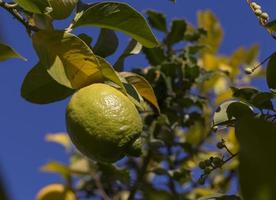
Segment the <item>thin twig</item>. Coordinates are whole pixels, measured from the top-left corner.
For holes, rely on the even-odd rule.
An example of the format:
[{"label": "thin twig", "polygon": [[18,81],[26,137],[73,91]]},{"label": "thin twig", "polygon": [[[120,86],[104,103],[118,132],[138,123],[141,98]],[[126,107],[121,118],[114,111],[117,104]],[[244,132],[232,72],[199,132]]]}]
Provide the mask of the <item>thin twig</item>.
[{"label": "thin twig", "polygon": [[17,5],[15,4],[9,4],[3,1],[0,1],[0,7],[1,7],[7,11],[8,12],[25,27],[28,33],[30,33],[32,31],[36,32],[40,30],[38,27],[31,25],[30,25],[18,11],[16,8]]}]

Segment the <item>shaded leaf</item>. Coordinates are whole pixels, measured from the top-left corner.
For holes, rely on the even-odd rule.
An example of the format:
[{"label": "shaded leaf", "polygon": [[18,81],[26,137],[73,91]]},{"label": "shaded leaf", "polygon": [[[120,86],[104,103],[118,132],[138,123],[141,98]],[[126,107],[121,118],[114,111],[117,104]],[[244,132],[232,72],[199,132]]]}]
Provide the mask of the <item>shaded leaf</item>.
[{"label": "shaded leaf", "polygon": [[93,38],[88,35],[84,33],[80,34],[78,36],[81,40],[85,42],[87,46],[89,46],[92,50],[91,44],[93,40]]},{"label": "shaded leaf", "polygon": [[202,197],[197,200],[240,200],[242,199],[238,196],[234,195],[230,195],[216,194],[212,194],[214,195],[210,195],[203,197]]},{"label": "shaded leaf", "polygon": [[275,181],[276,173],[276,162],[275,155],[276,147],[275,149],[276,137],[275,133],[276,131],[276,125],[270,122],[259,119],[256,119],[252,117],[246,117],[237,121],[236,126],[236,135],[240,144],[240,167],[239,165],[240,182],[242,193],[244,199],[257,200],[271,199],[276,199]]},{"label": "shaded leaf", "polygon": [[124,32],[139,42],[143,45],[147,47],[154,47],[158,45],[158,41],[153,34],[149,26],[143,16],[137,11],[127,4],[123,3],[111,2],[102,2],[93,5],[89,8],[85,10],[82,14],[76,21],[73,27],[88,25],[101,27]]},{"label": "shaded leaf", "polygon": [[51,77],[61,84],[65,86],[70,88],[77,89],[84,87],[92,83],[98,82],[102,82],[103,78],[101,72],[101,67],[96,57],[93,53],[91,49],[80,39],[76,36],[72,34],[61,31],[41,31],[36,33],[33,37],[33,44],[36,51],[40,59],[40,62],[44,65]]},{"label": "shaded leaf", "polygon": [[53,10],[52,11],[50,14],[54,19],[64,19],[70,16],[71,13],[76,6],[78,0],[48,0],[49,3]]},{"label": "shaded leaf", "polygon": [[0,61],[4,61],[9,59],[12,58],[17,58],[21,59],[25,61],[27,61],[27,59],[18,54],[15,50],[8,46],[4,44],[1,44],[0,42]]},{"label": "shaded leaf", "polygon": [[164,61],[166,57],[165,58],[164,50],[160,47],[156,47],[154,48],[143,48],[143,53],[145,54],[148,61],[151,65],[155,66],[160,64]]},{"label": "shaded leaf", "polygon": [[16,3],[25,10],[30,12],[33,13],[37,13],[41,14],[45,12],[46,7],[50,6],[48,4],[48,0],[15,0]]},{"label": "shaded leaf", "polygon": [[173,20],[172,23],[171,29],[166,38],[165,41],[168,45],[172,45],[184,39],[184,36],[187,26],[186,22],[183,20],[179,19],[177,20]]},{"label": "shaded leaf", "polygon": [[244,103],[237,101],[233,100],[229,100],[221,104],[216,110],[213,117],[213,126],[231,124],[238,118],[245,115],[250,115],[253,113],[252,108],[248,105]]},{"label": "shaded leaf", "polygon": [[272,54],[267,66],[266,77],[267,84],[269,88],[275,90],[276,88],[276,78],[275,80],[276,74],[276,52],[275,52]]},{"label": "shaded leaf", "polygon": [[54,142],[63,146],[67,149],[69,149],[73,146],[72,145],[71,141],[67,133],[56,133],[52,134],[51,133],[47,134],[45,138],[46,140],[46,141],[50,142]]},{"label": "shaded leaf", "polygon": [[111,55],[115,52],[118,47],[119,44],[118,39],[114,31],[106,29],[101,29],[101,31],[98,39],[93,49],[94,53],[104,58]]},{"label": "shaded leaf", "polygon": [[73,94],[74,90],[68,88],[61,85],[52,78],[41,64],[38,64],[30,70],[24,80],[21,89],[21,96],[28,101],[39,104],[45,104],[50,103],[64,99],[72,94]]},{"label": "shaded leaf", "polygon": [[134,73],[128,72],[121,72],[120,75],[124,77],[128,82],[134,86],[142,97],[143,97],[149,102],[156,108],[159,113],[160,111],[160,110],[155,94],[153,89],[147,80],[141,76]]},{"label": "shaded leaf", "polygon": [[274,20],[270,22],[265,25],[266,28],[272,33],[276,32],[276,20]]},{"label": "shaded leaf", "polygon": [[139,54],[142,49],[142,45],[138,42],[135,40],[131,40],[126,48],[122,54],[115,63],[114,65],[114,69],[116,69],[118,71],[123,71],[124,63],[125,59],[130,56],[134,55]]},{"label": "shaded leaf", "polygon": [[164,14],[153,10],[149,10],[145,13],[147,13],[148,17],[149,24],[154,28],[158,30],[163,32],[167,32],[166,18],[165,18]]}]

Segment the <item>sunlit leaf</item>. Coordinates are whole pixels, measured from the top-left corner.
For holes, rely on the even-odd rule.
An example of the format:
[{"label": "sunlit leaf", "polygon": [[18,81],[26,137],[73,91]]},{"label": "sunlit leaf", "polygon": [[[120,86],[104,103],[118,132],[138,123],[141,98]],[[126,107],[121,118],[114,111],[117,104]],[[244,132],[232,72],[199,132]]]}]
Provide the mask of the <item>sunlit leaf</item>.
[{"label": "sunlit leaf", "polygon": [[1,44],[0,42],[0,61],[4,61],[12,58],[19,58],[25,61],[27,60],[27,59],[18,54],[15,50],[8,46],[4,44]]},{"label": "sunlit leaf", "polygon": [[156,108],[159,113],[160,111],[160,109],[154,92],[151,86],[148,81],[141,76],[130,72],[121,72],[120,75],[124,77],[128,82],[134,86],[142,97],[143,97],[149,102]]},{"label": "sunlit leaf", "polygon": [[240,165],[239,170],[241,190],[243,195],[244,199],[257,200],[271,199],[276,199],[275,181],[276,173],[276,162],[275,155],[276,147],[275,149],[276,137],[275,133],[276,131],[276,125],[270,122],[264,120],[258,119],[251,117],[244,117],[237,121],[236,128],[236,135],[239,141],[240,145]]},{"label": "sunlit leaf", "polygon": [[50,6],[48,4],[48,0],[15,0],[15,2],[25,10],[33,13],[44,13],[46,8],[46,7]]},{"label": "sunlit leaf", "polygon": [[99,37],[93,49],[94,53],[104,58],[111,55],[115,52],[118,47],[119,44],[118,39],[114,31],[106,29],[101,29],[101,31],[99,35]]},{"label": "sunlit leaf", "polygon": [[230,195],[216,194],[211,194],[213,195],[209,195],[204,197],[199,198],[198,200],[243,200],[238,196],[234,195]]},{"label": "sunlit leaf", "polygon": [[51,77],[61,84],[70,88],[77,89],[88,85],[95,82],[102,82],[103,80],[99,63],[96,57],[93,53],[91,49],[80,39],[76,36],[72,34],[61,31],[40,31],[33,36],[33,44],[36,51],[40,59],[40,62],[44,65]]},{"label": "sunlit leaf", "polygon": [[38,64],[30,70],[26,76],[23,82],[21,89],[21,96],[28,101],[39,104],[45,104],[54,102],[62,100],[69,96],[73,94],[74,90],[68,88],[62,85],[61,85],[52,78],[41,64]]},{"label": "sunlit leaf", "polygon": [[143,16],[138,12],[127,4],[123,3],[111,2],[102,2],[93,5],[89,8],[85,10],[79,18],[75,21],[74,27],[88,25],[111,29],[124,32],[139,42],[143,45],[147,47],[154,47],[158,45],[158,41],[153,34],[149,26]]},{"label": "sunlit leaf", "polygon": [[50,161],[52,162],[49,162],[41,167],[41,170],[44,172],[52,173],[56,173],[63,177],[63,178],[67,180],[70,179],[70,169],[65,165],[61,163],[54,161]]},{"label": "sunlit leaf", "polygon": [[78,0],[48,0],[49,3],[52,9],[53,9],[51,13],[50,13],[53,18],[56,19],[64,19],[70,16],[71,13],[76,6]]},{"label": "sunlit leaf", "polygon": [[158,30],[163,32],[167,32],[167,28],[166,19],[163,13],[158,12],[153,10],[148,10],[147,12],[149,24],[154,28]]},{"label": "sunlit leaf", "polygon": [[73,190],[66,186],[58,183],[53,183],[55,184],[51,184],[44,187],[39,191],[35,198],[35,200],[73,200],[77,200],[77,198]]},{"label": "sunlit leaf", "polygon": [[49,142],[53,142],[59,144],[63,146],[67,149],[69,149],[73,146],[72,145],[71,141],[67,133],[50,133],[46,135],[45,139]]},{"label": "sunlit leaf", "polygon": [[205,29],[207,32],[208,33],[206,37],[201,38],[200,42],[205,45],[210,47],[205,49],[206,52],[215,53],[218,49],[219,48],[223,38],[223,31],[219,21],[217,19],[215,15],[210,11],[201,11],[197,13],[198,21],[198,26],[201,28]]}]

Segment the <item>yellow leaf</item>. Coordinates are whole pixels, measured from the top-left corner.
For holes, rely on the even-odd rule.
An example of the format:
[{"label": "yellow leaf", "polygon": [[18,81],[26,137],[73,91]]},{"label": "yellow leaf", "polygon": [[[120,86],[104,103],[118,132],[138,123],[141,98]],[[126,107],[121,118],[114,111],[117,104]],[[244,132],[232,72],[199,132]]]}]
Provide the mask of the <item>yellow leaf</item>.
[{"label": "yellow leaf", "polygon": [[70,149],[72,147],[70,138],[69,137],[67,134],[68,133],[55,133],[53,134],[47,134],[45,139],[47,140],[45,141],[53,142],[57,143],[63,146],[67,149]]},{"label": "yellow leaf", "polygon": [[222,92],[219,94],[218,95],[216,98],[215,102],[218,106],[219,105],[225,101],[226,100],[230,99],[232,96],[232,91],[231,89],[227,89],[227,90]]},{"label": "yellow leaf", "polygon": [[61,163],[54,161],[50,161],[52,162],[49,162],[43,166],[41,167],[41,171],[51,173],[56,173],[60,175],[67,180],[69,180],[71,175],[70,174],[70,169],[65,165]]},{"label": "yellow leaf", "polygon": [[120,75],[126,79],[129,83],[133,85],[142,97],[143,97],[149,102],[157,109],[158,113],[160,113],[160,109],[153,89],[147,80],[141,76],[134,73],[128,72],[121,72]]},{"label": "yellow leaf", "polygon": [[77,200],[77,199],[74,192],[70,189],[63,185],[58,183],[54,184],[51,184],[41,189],[36,196],[35,200]]},{"label": "yellow leaf", "polygon": [[57,82],[70,88],[77,89],[88,85],[95,82],[103,82],[103,77],[101,71],[101,67],[99,62],[97,58],[92,51],[81,39],[74,35],[63,31],[45,31],[36,32],[33,37],[33,44],[42,64],[46,67],[48,72]]},{"label": "yellow leaf", "polygon": [[207,32],[208,33],[207,36],[201,39],[200,42],[204,45],[208,46],[210,48],[205,48],[204,52],[216,53],[219,48],[223,38],[223,31],[219,21],[218,20],[214,14],[210,11],[200,11],[197,13],[198,21],[198,26],[201,28],[205,29]]}]

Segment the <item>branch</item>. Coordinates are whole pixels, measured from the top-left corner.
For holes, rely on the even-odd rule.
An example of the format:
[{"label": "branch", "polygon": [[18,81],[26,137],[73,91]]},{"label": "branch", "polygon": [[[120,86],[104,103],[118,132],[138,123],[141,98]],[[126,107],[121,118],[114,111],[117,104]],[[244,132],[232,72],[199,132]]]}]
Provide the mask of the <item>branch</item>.
[{"label": "branch", "polygon": [[37,27],[29,24],[28,21],[27,22],[21,14],[20,14],[16,8],[17,4],[9,4],[0,0],[0,7],[1,7],[11,14],[11,15],[25,27],[28,33],[32,32],[30,31],[38,32],[40,29]]}]

